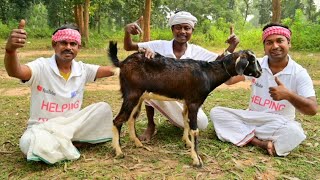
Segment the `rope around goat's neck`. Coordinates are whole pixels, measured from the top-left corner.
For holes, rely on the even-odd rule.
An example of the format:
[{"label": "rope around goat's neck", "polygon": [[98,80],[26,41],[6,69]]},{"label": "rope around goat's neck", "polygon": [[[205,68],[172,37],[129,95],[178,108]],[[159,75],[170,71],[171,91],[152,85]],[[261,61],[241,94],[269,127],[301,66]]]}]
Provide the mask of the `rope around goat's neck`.
[{"label": "rope around goat's neck", "polygon": [[223,60],[223,66],[225,70],[230,77],[232,77],[229,73]]}]

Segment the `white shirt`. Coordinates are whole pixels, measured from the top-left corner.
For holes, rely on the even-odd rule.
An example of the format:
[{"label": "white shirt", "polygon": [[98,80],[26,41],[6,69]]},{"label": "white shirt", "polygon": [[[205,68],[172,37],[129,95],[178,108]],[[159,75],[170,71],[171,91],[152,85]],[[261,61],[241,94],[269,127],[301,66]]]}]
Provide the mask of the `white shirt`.
[{"label": "white shirt", "polygon": [[266,112],[278,114],[285,116],[288,118],[293,120],[295,117],[295,108],[288,100],[274,101],[269,94],[269,87],[277,86],[277,84],[274,77],[277,76],[280,81],[285,85],[285,87],[301,96],[306,97],[310,97],[315,96],[315,92],[312,81],[310,77],[305,68],[298,64],[289,56],[289,60],[287,66],[281,71],[274,75],[272,73],[269,67],[268,62],[268,56],[264,56],[263,58],[259,60],[262,70],[262,76],[258,78],[250,77],[245,78],[251,80],[251,97],[249,105],[249,110]]},{"label": "white shirt", "polygon": [[81,62],[72,61],[71,73],[69,78],[67,81],[61,76],[55,60],[55,54],[50,58],[39,58],[26,64],[31,68],[32,75],[29,81],[25,82],[31,89],[30,112],[30,117],[28,123],[29,126],[35,124],[48,121],[49,119],[60,116],[67,117],[77,112],[81,109],[83,98],[84,89],[87,82],[93,82],[95,79],[97,70],[100,66],[96,65],[92,65]]},{"label": "white shirt", "polygon": [[[176,57],[173,52],[173,40],[169,41],[165,40],[157,40],[153,41],[145,42],[138,43],[138,47],[141,48],[149,48],[163,56],[171,58],[176,58]],[[218,54],[209,51],[199,46],[193,44],[187,43],[187,49],[184,55],[179,59],[190,59],[208,61],[214,61],[218,56]]]}]

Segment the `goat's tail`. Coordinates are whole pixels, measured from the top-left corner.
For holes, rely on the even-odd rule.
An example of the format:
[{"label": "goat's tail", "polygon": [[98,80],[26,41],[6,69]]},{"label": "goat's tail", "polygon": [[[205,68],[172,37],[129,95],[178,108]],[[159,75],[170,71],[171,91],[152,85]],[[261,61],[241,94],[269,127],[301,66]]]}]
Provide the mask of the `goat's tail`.
[{"label": "goat's tail", "polygon": [[108,54],[111,60],[114,65],[114,66],[119,67],[120,67],[120,62],[117,56],[118,49],[117,48],[117,42],[113,41],[110,41],[109,44],[109,50]]}]

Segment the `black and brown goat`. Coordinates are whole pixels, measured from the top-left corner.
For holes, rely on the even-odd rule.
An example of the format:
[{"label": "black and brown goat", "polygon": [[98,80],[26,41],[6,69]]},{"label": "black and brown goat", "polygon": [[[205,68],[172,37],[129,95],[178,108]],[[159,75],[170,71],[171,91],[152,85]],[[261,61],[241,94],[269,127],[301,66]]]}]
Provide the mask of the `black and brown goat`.
[{"label": "black and brown goat", "polygon": [[135,53],[129,56],[123,61],[119,61],[117,54],[117,44],[111,41],[109,45],[109,56],[115,66],[120,68],[120,83],[123,102],[120,111],[113,121],[113,147],[116,152],[116,157],[123,157],[120,145],[120,132],[123,124],[128,120],[130,138],[135,142],[136,147],[142,147],[142,144],[136,135],[135,128],[135,120],[138,116],[140,111],[141,105],[144,99],[175,100],[181,101],[184,105],[183,118],[184,116],[184,130],[183,139],[191,149],[191,156],[193,160],[193,165],[198,166],[202,166],[203,162],[198,154],[197,149],[199,131],[197,125],[197,113],[199,108],[203,103],[210,92],[233,76],[245,74],[244,75],[259,77],[261,74],[261,68],[254,54],[250,51],[240,51],[229,55],[221,59],[212,62],[200,61],[189,59],[177,60],[172,58],[168,58],[158,55],[152,59],[146,58],[143,53]]}]

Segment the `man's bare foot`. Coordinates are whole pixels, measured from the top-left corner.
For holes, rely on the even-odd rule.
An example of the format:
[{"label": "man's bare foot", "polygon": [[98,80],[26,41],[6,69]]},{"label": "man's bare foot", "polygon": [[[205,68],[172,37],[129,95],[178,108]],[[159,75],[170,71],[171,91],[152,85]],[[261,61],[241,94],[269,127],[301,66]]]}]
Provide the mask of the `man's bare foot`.
[{"label": "man's bare foot", "polygon": [[84,142],[72,142],[75,147],[78,148],[86,148],[94,146],[95,145],[90,143]]},{"label": "man's bare foot", "polygon": [[147,127],[147,128],[144,132],[143,134],[138,137],[140,141],[149,142],[150,142],[150,141],[152,137],[155,133],[155,127]]},{"label": "man's bare foot", "polygon": [[268,151],[269,155],[274,156],[276,155],[276,153],[273,142],[271,141],[267,141],[267,153]]},{"label": "man's bare foot", "polygon": [[145,108],[146,108],[146,112],[148,121],[147,128],[144,132],[143,134],[138,137],[141,140],[139,141],[149,142],[150,142],[150,141],[152,137],[155,133],[155,128],[156,126],[154,122],[154,108],[152,106],[146,105]]},{"label": "man's bare foot", "polygon": [[272,156],[276,155],[276,153],[273,142],[271,141],[264,141],[260,140],[255,137],[249,142],[253,145],[256,146],[257,146],[263,149],[267,150],[268,154]]}]

